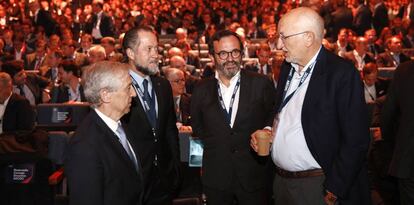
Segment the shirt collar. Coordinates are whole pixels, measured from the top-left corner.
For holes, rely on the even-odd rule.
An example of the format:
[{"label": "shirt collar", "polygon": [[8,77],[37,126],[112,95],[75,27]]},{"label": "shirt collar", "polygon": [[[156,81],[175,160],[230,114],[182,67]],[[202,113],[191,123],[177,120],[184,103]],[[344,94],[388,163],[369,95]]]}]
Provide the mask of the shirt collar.
[{"label": "shirt collar", "polygon": [[11,98],[12,92],[11,92],[7,99],[3,102],[3,104],[0,103],[0,105],[7,106],[9,99]]},{"label": "shirt collar", "polygon": [[[302,75],[310,66],[311,65],[316,61],[317,57],[319,54],[321,50],[322,46],[319,49],[311,59],[304,67],[299,73],[299,75]],[[294,63],[291,63],[291,65],[295,70],[297,73],[299,69],[299,65]]]},{"label": "shirt collar", "polygon": [[115,121],[101,112],[96,108],[94,109],[98,115],[105,123],[115,134],[116,132],[116,131],[118,128],[118,123],[120,123],[120,121]]},{"label": "shirt collar", "polygon": [[151,80],[149,76],[147,75],[144,77],[143,77],[135,72],[131,70],[130,69],[129,73],[135,82],[141,87],[144,80],[145,79],[147,79],[150,84],[151,82]]}]

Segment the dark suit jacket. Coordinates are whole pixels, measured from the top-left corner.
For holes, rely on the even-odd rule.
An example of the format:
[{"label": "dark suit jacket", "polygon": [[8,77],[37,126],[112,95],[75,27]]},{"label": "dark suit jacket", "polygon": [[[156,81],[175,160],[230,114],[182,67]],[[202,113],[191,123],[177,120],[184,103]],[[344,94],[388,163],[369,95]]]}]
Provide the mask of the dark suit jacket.
[{"label": "dark suit jacket", "polygon": [[35,113],[28,100],[20,95],[13,93],[10,98],[5,110],[3,118],[3,132],[27,131],[34,129],[35,119]]},{"label": "dark suit jacket", "polygon": [[[322,48],[317,58],[317,62],[314,68],[307,90],[302,108],[301,118],[303,130],[307,144],[314,158],[322,168],[325,174],[324,188],[330,191],[339,197],[340,204],[369,204],[370,198],[366,166],[365,167],[368,145],[370,140],[367,109],[365,103],[363,85],[359,73],[351,63]],[[291,66],[285,62],[282,66],[276,97],[276,108],[280,106],[282,99],[282,95]]]},{"label": "dark suit jacket", "polygon": [[[350,51],[346,53],[345,53],[343,57],[344,58],[351,61],[354,65],[356,68],[358,65],[358,63],[353,52],[354,51]],[[375,59],[373,55],[370,53],[366,53],[365,58],[364,56],[364,60],[365,64],[370,62],[375,63]]]},{"label": "dark suit jacket", "polygon": [[26,86],[30,89],[33,94],[35,98],[35,103],[38,104],[42,102],[43,89],[47,87],[48,86],[50,82],[49,80],[45,78],[35,74],[31,74],[27,73]]},{"label": "dark suit jacket", "polygon": [[[100,26],[99,26],[102,37],[108,37],[106,36],[114,37],[114,27],[113,22],[110,16],[109,16],[104,12],[103,11],[101,18]],[[86,32],[90,34],[91,34],[93,29],[97,22],[98,18],[97,14],[96,14],[92,16],[91,21],[87,22],[86,27]]]},{"label": "dark suit jacket", "polygon": [[[166,79],[155,76],[151,77],[153,89],[155,89],[158,105],[158,112],[156,134],[157,143],[155,141],[151,125],[147,117],[140,100],[138,97],[133,98],[130,112],[126,115],[122,119],[129,128],[134,137],[134,141],[138,146],[138,152],[142,160],[143,174],[146,186],[146,196],[144,197],[144,201],[148,200],[148,196],[152,190],[148,186],[155,181],[151,177],[156,176],[161,181],[162,189],[167,191],[172,189],[178,184],[178,174],[176,169],[179,165],[180,159],[178,141],[178,133],[176,125],[176,117],[174,109],[174,105],[170,83]],[[158,158],[158,171],[154,164],[155,154]]]},{"label": "dark suit jacket", "polygon": [[[386,52],[379,54],[378,58],[377,59],[377,63],[379,67],[392,67],[396,66],[394,62],[394,59],[390,53],[386,51]],[[402,63],[410,60],[410,58],[404,54],[402,53],[401,52],[399,56],[400,58],[400,63]]]},{"label": "dark suit jacket", "polygon": [[[70,140],[66,153],[65,168],[65,173],[68,179],[68,184],[70,191],[70,204],[83,205],[123,204],[127,205],[142,205],[141,200],[143,188],[142,175],[142,170],[141,166],[137,172],[133,163],[124,149],[116,135],[97,114],[93,109],[88,115],[76,131],[74,136]],[[128,131],[126,130],[127,138],[136,154],[139,148]],[[137,157],[139,162],[139,153]]]},{"label": "dark suit jacket", "polygon": [[191,95],[186,93],[182,94],[184,95],[181,95],[179,107],[180,107],[182,121],[183,125],[190,125],[191,116],[190,111],[191,99]]},{"label": "dark suit jacket", "polygon": [[365,31],[371,28],[372,20],[372,13],[369,7],[363,4],[358,7],[353,21],[353,25],[356,32],[359,36],[363,36]]},{"label": "dark suit jacket", "polygon": [[[56,87],[53,87],[50,93],[51,100],[51,103],[64,103],[69,101],[69,89],[67,86],[61,85]],[[86,98],[84,94],[83,86],[81,85],[80,84],[79,90],[80,94],[81,102],[86,102]]]},{"label": "dark suit jacket", "polygon": [[389,91],[382,112],[382,122],[381,126],[383,139],[395,142],[394,152],[390,166],[389,173],[393,176],[400,178],[414,178],[414,144],[413,137],[414,133],[413,131],[414,123],[413,119],[414,111],[414,99],[412,93],[414,86],[414,61],[410,61],[400,65],[396,70],[393,81],[391,83]]},{"label": "dark suit jacket", "polygon": [[33,18],[34,23],[33,25],[36,26],[42,26],[44,29],[47,36],[49,36],[53,34],[57,34],[59,29],[55,21],[52,17],[48,10],[47,12],[46,10],[40,9],[37,15],[37,22],[36,20],[35,22]]},{"label": "dark suit jacket", "polygon": [[240,95],[237,113],[233,128],[227,124],[225,114],[221,108],[218,96],[217,81],[214,77],[204,79],[196,86],[191,99],[192,128],[195,136],[199,137],[202,141],[204,146],[203,163],[203,173],[202,177],[203,183],[206,186],[222,190],[230,190],[234,178],[236,177],[244,189],[248,191],[252,191],[265,187],[267,182],[271,180],[267,172],[267,167],[268,157],[260,157],[249,147],[250,136],[255,130],[262,129],[267,126],[272,126],[275,111],[274,96],[275,92],[273,84],[264,76],[241,69]]},{"label": "dark suit jacket", "polygon": [[378,7],[374,9],[373,16],[373,25],[375,29],[377,34],[380,34],[383,28],[389,26],[388,10],[387,9],[384,3],[381,3]]},{"label": "dark suit jacket", "polygon": [[377,81],[375,83],[376,93],[376,97],[379,98],[386,95],[387,93],[388,88],[390,83],[390,81],[389,79],[381,78],[377,78]]},{"label": "dark suit jacket", "polygon": [[336,41],[337,35],[338,33],[341,28],[350,28],[352,27],[353,19],[352,10],[346,7],[338,7],[332,14],[332,25],[330,26],[333,26],[333,36],[335,39]]}]

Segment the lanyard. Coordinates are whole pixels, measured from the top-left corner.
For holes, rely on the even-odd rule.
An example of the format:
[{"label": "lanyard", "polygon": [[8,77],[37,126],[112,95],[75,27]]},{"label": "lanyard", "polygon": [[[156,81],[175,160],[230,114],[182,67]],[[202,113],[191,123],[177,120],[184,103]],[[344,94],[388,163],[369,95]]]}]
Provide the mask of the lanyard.
[{"label": "lanyard", "polygon": [[286,96],[287,92],[289,89],[293,76],[294,72],[294,68],[292,66],[284,89],[284,91],[282,97],[283,100],[281,106],[279,107],[278,114],[283,109],[293,96],[301,85],[303,84],[313,69],[316,63],[316,61],[314,61],[308,68],[303,75],[296,89],[288,96]]},{"label": "lanyard", "polygon": [[[138,84],[132,76],[131,77],[131,78],[133,82],[133,86],[139,95],[143,102],[144,106],[143,106],[146,113],[149,114],[150,110],[149,102],[147,100],[144,96],[144,92],[141,89]],[[153,98],[154,96],[155,98],[154,90],[153,88],[151,93]]]},{"label": "lanyard", "polygon": [[231,123],[231,119],[235,97],[240,85],[240,77],[239,77],[232,94],[229,107],[229,111],[228,112],[225,106],[221,91],[219,84],[218,82],[217,84],[218,94],[221,107],[222,107],[223,111],[225,111],[227,119],[228,124],[230,125]]}]

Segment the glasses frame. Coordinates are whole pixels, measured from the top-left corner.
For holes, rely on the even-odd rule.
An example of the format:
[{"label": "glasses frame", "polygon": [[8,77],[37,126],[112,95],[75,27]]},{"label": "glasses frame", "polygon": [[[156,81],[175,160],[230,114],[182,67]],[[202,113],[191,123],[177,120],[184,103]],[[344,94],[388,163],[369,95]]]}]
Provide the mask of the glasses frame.
[{"label": "glasses frame", "polygon": [[[225,51],[215,52],[215,53],[219,58],[219,59],[223,60],[227,60],[230,54],[232,57],[233,58],[240,58],[238,57],[242,56],[242,51],[239,49],[233,49],[233,50],[229,52]],[[234,52],[238,52],[239,53],[235,56]],[[221,56],[224,55],[225,55],[225,57]]]},{"label": "glasses frame", "polygon": [[290,35],[286,35],[286,37],[283,33],[279,33],[279,39],[281,39],[284,43],[286,40],[286,39],[299,35],[304,34],[310,32],[308,31],[302,31],[304,32],[295,33]]}]

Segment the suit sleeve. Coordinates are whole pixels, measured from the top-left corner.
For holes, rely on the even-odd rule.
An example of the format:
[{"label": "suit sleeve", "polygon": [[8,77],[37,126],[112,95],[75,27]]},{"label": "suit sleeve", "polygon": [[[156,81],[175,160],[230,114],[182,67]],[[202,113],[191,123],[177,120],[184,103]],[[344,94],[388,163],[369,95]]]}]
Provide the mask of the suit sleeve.
[{"label": "suit sleeve", "polygon": [[338,128],[339,135],[338,144],[339,148],[332,165],[326,174],[325,188],[341,198],[346,196],[353,184],[359,176],[359,174],[365,163],[367,154],[368,147],[370,140],[367,110],[364,98],[363,86],[359,74],[353,67],[352,69],[346,69],[338,81],[335,100],[338,124]]},{"label": "suit sleeve", "polygon": [[385,102],[382,109],[381,118],[381,128],[382,138],[385,140],[392,140],[396,132],[397,126],[396,128],[397,124],[396,120],[400,112],[398,104],[397,93],[398,89],[397,85],[400,78],[398,70],[397,71],[394,75],[394,78],[391,83],[388,90],[386,97]]},{"label": "suit sleeve", "polygon": [[276,112],[277,112],[276,107],[276,102],[275,104],[276,96],[276,92],[275,87],[274,87],[272,82],[267,78],[266,78],[264,90],[264,101],[267,115],[265,123],[266,123],[266,126],[270,126],[270,128],[273,124],[273,122]]},{"label": "suit sleeve", "polygon": [[27,99],[22,100],[16,101],[18,104],[16,111],[17,113],[17,129],[15,130],[24,130],[28,131],[33,129],[34,128],[35,116],[35,112],[34,110]]},{"label": "suit sleeve", "polygon": [[88,143],[79,139],[80,136],[75,135],[69,146],[65,163],[65,173],[68,179],[68,183],[70,191],[70,204],[77,205],[100,205],[104,204],[103,180],[104,182],[103,166],[96,150]]},{"label": "suit sleeve", "polygon": [[200,100],[202,96],[201,90],[199,84],[194,89],[191,98],[190,112],[191,114],[191,124],[193,131],[194,136],[198,137],[199,138],[203,138],[203,133],[205,133],[203,129],[203,118],[202,105]]},{"label": "suit sleeve", "polygon": [[178,131],[176,125],[176,117],[174,108],[174,104],[172,95],[172,91],[171,86],[170,86],[167,81],[167,85],[166,87],[168,91],[168,105],[167,103],[168,108],[167,121],[167,127],[166,131],[167,139],[171,149],[174,159],[178,164],[180,161],[180,156],[178,138]]}]

